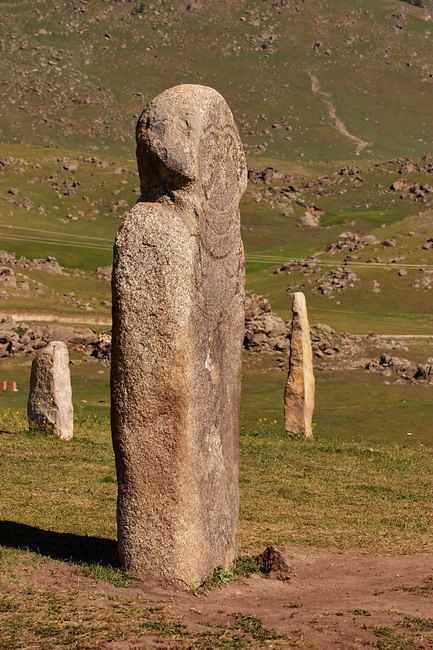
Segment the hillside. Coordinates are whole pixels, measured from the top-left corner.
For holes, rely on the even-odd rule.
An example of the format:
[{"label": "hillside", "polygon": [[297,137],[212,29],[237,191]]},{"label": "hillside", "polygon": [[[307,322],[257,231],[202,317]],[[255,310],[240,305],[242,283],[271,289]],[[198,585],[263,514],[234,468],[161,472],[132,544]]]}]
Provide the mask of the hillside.
[{"label": "hillside", "polygon": [[164,88],[186,81],[211,85],[223,93],[234,111],[249,154],[289,160],[345,160],[357,156],[370,159],[405,155],[421,155],[429,151],[433,137],[430,102],[433,79],[431,44],[433,26],[428,9],[393,0],[196,0],[156,0],[150,3],[138,0],[96,1],[61,0],[55,3],[46,0],[11,2],[1,1],[0,70],[2,107],[0,117],[0,137],[3,142],[103,150],[131,155],[135,121],[144,104]]}]

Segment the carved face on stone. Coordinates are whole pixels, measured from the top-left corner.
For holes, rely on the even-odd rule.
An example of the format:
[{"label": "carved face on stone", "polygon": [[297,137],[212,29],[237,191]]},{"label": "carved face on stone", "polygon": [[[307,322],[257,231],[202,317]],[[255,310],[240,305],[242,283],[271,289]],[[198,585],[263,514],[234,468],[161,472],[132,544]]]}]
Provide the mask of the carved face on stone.
[{"label": "carved face on stone", "polygon": [[245,156],[237,128],[230,110],[223,97],[213,89],[201,86],[182,85],[163,92],[149,105],[141,117],[137,129],[137,151],[143,196],[147,199],[182,188],[198,198],[200,205],[200,228],[203,238],[203,242],[210,252],[217,257],[226,255],[230,247],[233,228],[239,228],[238,209],[240,199],[246,187],[247,171]]}]

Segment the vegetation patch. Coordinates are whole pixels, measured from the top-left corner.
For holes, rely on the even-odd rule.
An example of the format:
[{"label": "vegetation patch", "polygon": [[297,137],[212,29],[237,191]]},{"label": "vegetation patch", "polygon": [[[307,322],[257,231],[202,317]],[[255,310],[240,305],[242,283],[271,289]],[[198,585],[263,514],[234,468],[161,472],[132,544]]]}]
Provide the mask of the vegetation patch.
[{"label": "vegetation patch", "polygon": [[412,641],[401,636],[392,629],[388,627],[378,627],[373,631],[378,639],[377,644],[378,650],[415,650],[416,646]]},{"label": "vegetation patch", "polygon": [[82,564],[80,567],[80,572],[87,576],[99,581],[107,582],[116,587],[126,587],[130,586],[134,579],[124,571],[119,568],[103,565],[96,563],[88,564]]},{"label": "vegetation patch", "polygon": [[273,630],[269,630],[265,628],[261,620],[257,617],[240,614],[236,614],[234,618],[233,628],[240,630],[250,636],[255,640],[261,642],[270,641],[278,638],[278,635]]}]

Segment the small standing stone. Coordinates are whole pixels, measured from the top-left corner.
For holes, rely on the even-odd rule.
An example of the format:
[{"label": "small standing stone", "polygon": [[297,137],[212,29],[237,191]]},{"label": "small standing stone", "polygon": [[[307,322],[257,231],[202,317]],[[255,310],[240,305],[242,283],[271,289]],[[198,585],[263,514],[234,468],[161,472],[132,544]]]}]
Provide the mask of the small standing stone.
[{"label": "small standing stone", "polygon": [[29,394],[27,408],[28,414],[29,428],[34,430],[43,431],[54,434],[63,440],[71,440],[73,436],[73,415],[72,394],[69,363],[69,355],[66,343],[55,341],[50,343],[37,354],[32,363]]},{"label": "small standing stone", "polygon": [[312,438],[312,419],[315,401],[315,382],[313,370],[313,357],[309,324],[305,297],[302,292],[296,292],[293,298],[292,311],[293,315],[290,335],[289,358],[289,368],[287,381],[284,394],[284,412],[285,430],[290,436],[302,438]]}]

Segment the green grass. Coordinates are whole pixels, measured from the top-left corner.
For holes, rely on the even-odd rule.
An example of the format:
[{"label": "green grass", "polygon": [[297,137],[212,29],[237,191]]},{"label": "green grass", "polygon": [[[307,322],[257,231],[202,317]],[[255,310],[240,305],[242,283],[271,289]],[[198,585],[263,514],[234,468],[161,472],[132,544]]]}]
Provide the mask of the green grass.
[{"label": "green grass", "polygon": [[232,566],[228,569],[221,567],[217,567],[209,577],[205,581],[197,591],[198,592],[204,592],[221,587],[232,582],[233,580],[247,578],[253,574],[261,572],[256,557],[244,555],[236,558]]},{"label": "green grass", "polygon": [[[293,442],[280,433],[243,434],[241,441],[241,508],[240,551],[277,543],[296,543],[330,547],[403,552],[433,549],[427,520],[430,506],[430,486],[428,477],[433,469],[433,460],[424,447],[416,444],[409,446],[380,443],[363,444],[321,438],[319,429],[317,441],[307,443]],[[0,477],[3,487],[0,510],[2,519],[18,521],[18,529],[8,528],[1,533],[14,545],[14,539],[24,551],[26,540],[35,540],[30,546],[35,551],[41,539],[42,551],[49,555],[53,546],[69,547],[63,533],[112,540],[115,536],[115,510],[116,484],[105,479],[114,476],[114,464],[106,410],[98,413],[78,405],[75,440],[67,445],[47,436],[27,433],[24,412],[1,410],[0,423],[2,447]],[[108,575],[96,558],[84,562],[97,565],[91,570],[103,580],[124,580],[119,574]],[[108,542],[94,542],[86,541],[83,553],[95,543],[109,564],[110,550]],[[78,561],[76,546],[79,538],[73,537],[69,543],[72,561]],[[57,536],[50,541],[50,530]]]},{"label": "green grass", "polygon": [[[247,287],[249,291],[267,296],[270,300],[274,310],[287,321],[289,317],[289,293],[302,290],[306,296],[309,309],[310,321],[314,323],[325,323],[340,331],[347,331],[357,334],[366,334],[373,332],[388,334],[430,334],[433,330],[433,314],[428,289],[413,287],[415,282],[422,282],[425,275],[418,268],[410,269],[405,277],[398,276],[399,264],[394,265],[390,268],[350,268],[360,278],[353,288],[349,287],[341,291],[335,291],[329,295],[322,295],[317,288],[332,269],[319,264],[320,272],[307,275],[299,270],[289,273],[273,274],[277,265],[264,267],[247,275]],[[375,280],[380,284],[380,293],[373,292]],[[337,266],[339,260],[333,260]]]},{"label": "green grass", "polygon": [[433,619],[424,618],[422,617],[407,616],[403,619],[402,624],[403,626],[415,631],[424,632],[433,632]]},{"label": "green grass", "polygon": [[330,211],[322,218],[321,223],[326,226],[345,224],[350,221],[356,221],[357,226],[370,225],[378,226],[384,224],[392,224],[401,220],[407,213],[407,206],[398,206],[393,208],[372,210],[358,209],[343,209],[339,211]]},{"label": "green grass", "polygon": [[242,631],[250,635],[255,640],[262,642],[275,640],[278,636],[273,630],[269,630],[265,628],[262,622],[259,618],[251,616],[247,616],[240,614],[235,614],[235,621],[233,627]]},{"label": "green grass", "polygon": [[[0,34],[5,40],[3,63],[5,71],[13,70],[17,82],[14,93],[6,92],[0,131],[3,141],[50,145],[54,156],[59,145],[104,151],[129,152],[132,148],[134,121],[145,103],[165,88],[183,82],[208,84],[218,89],[229,100],[251,154],[265,158],[332,160],[356,158],[355,146],[335,128],[320,97],[313,95],[308,72],[314,72],[349,130],[373,143],[371,150],[364,151],[360,158],[397,156],[403,151],[414,153],[427,151],[433,138],[429,116],[429,25],[420,9],[409,8],[410,18],[402,30],[395,30],[392,16],[402,5],[381,0],[354,3],[350,0],[319,0],[314,7],[305,6],[300,13],[290,2],[280,9],[252,0],[247,7],[233,6],[228,14],[226,2],[221,1],[187,12],[184,4],[172,5],[170,14],[164,14],[164,4],[130,3],[118,3],[105,12],[89,4],[82,13],[73,13],[78,29],[70,30],[71,10],[66,0],[53,4],[43,0],[38,7],[44,20],[31,11],[30,3],[2,3],[3,19]],[[317,19],[321,21],[320,50],[313,50],[311,38]],[[28,82],[29,69],[48,80],[43,89]],[[260,48],[267,32],[275,36],[272,50]],[[79,36],[81,28],[86,30],[86,47]],[[19,48],[19,57],[12,43],[12,35]],[[288,126],[271,128],[281,120]],[[65,78],[74,82],[66,86]],[[46,33],[40,33],[42,23]]]},{"label": "green grass", "polygon": [[80,573],[95,580],[100,581],[107,582],[111,584],[115,587],[125,588],[130,586],[134,579],[124,571],[118,567],[106,566],[96,563],[88,563],[86,564],[82,564],[79,569]]},{"label": "green grass", "polygon": [[397,633],[392,629],[388,627],[377,627],[375,630],[375,634],[378,639],[377,646],[378,650],[415,650],[416,646],[411,640],[406,639]]},{"label": "green grass", "polygon": [[[386,384],[383,377],[362,370],[350,371],[316,371],[316,408],[314,416],[314,431],[323,440],[341,439],[347,442],[370,443],[390,442],[402,445],[423,444],[431,446],[431,387],[403,384]],[[241,416],[241,430],[246,435],[280,435],[283,427],[282,397],[286,373],[273,367],[274,357],[266,354],[264,359],[253,353],[245,356]],[[430,352],[428,348],[423,354],[424,360]]]},{"label": "green grass", "polygon": [[[366,446],[335,441],[293,444],[273,436],[256,436],[243,443],[243,473],[240,481],[245,497],[242,503],[242,521],[249,526],[242,529],[241,538],[249,543],[264,544],[291,542],[341,548],[355,547],[368,549],[412,552],[416,548],[429,548],[430,544],[427,524],[422,513],[427,506],[429,489],[427,481],[420,481],[419,476],[425,474],[425,462],[430,463],[430,458],[423,456],[423,447],[410,449],[390,446]],[[272,499],[272,510],[265,507]],[[263,538],[264,527],[268,532]]]},{"label": "green grass", "polygon": [[[398,264],[391,270],[379,268],[355,269],[361,280],[355,288],[336,293],[333,299],[318,294],[310,281],[320,279],[300,273],[274,275],[273,270],[291,257],[300,258],[326,250],[328,244],[337,240],[340,233],[348,229],[375,234],[379,239],[396,238],[399,248],[368,247],[359,254],[360,259],[378,255],[384,259],[403,254],[405,263],[432,263],[431,253],[420,248],[430,234],[433,215],[431,208],[418,215],[421,205],[408,201],[399,201],[394,195],[383,191],[395,178],[394,171],[364,162],[359,163],[364,181],[360,187],[353,187],[350,178],[343,177],[342,186],[333,171],[354,162],[337,161],[331,165],[293,162],[287,160],[265,159],[279,170],[297,175],[294,183],[298,186],[328,171],[335,184],[333,196],[319,199],[306,189],[303,197],[317,203],[326,210],[319,228],[300,226],[298,220],[304,209],[296,206],[293,214],[285,215],[260,184],[251,184],[242,202],[242,229],[247,261],[247,285],[249,290],[268,296],[277,312],[287,317],[287,290],[294,285],[306,293],[312,322],[325,322],[338,329],[361,333],[372,331],[387,333],[429,333],[433,323],[427,290],[412,286],[424,277],[416,268],[403,278],[397,276]],[[57,150],[38,147],[1,145],[1,155],[13,154],[18,161],[7,167],[0,173],[0,247],[30,258],[55,255],[63,265],[80,269],[83,275],[57,276],[34,270],[21,271],[32,281],[42,283],[44,292],[37,296],[33,291],[10,295],[2,304],[2,310],[15,312],[35,310],[46,313],[62,313],[69,316],[109,315],[109,284],[94,277],[94,268],[111,264],[111,245],[121,216],[136,199],[138,182],[133,161],[125,157],[101,155],[92,163],[82,150]],[[63,184],[78,181],[80,186],[67,197],[62,193]],[[77,172],[64,170],[63,158],[78,162]],[[71,293],[90,308],[76,308]],[[337,264],[343,255],[320,257]],[[24,200],[30,200],[34,208],[27,210],[19,204]],[[374,280],[381,284],[381,293],[375,294],[372,290]],[[430,181],[427,174],[415,174],[414,180]],[[10,187],[20,188],[17,197],[7,194]],[[359,203],[369,204],[370,208],[353,207]],[[273,189],[277,191],[283,182],[277,180]],[[254,158],[253,165],[260,165],[260,159]],[[79,217],[77,221],[69,220],[68,216]]]}]

